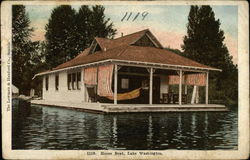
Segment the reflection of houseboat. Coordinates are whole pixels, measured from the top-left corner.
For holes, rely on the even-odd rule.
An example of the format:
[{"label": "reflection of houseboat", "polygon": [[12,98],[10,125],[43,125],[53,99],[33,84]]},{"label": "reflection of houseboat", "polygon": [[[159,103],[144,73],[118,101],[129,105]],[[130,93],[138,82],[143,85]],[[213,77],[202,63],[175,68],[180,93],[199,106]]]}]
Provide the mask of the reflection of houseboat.
[{"label": "reflection of houseboat", "polygon": [[[176,111],[217,110],[226,110],[225,106],[221,105],[214,105],[208,104],[208,76],[209,71],[220,71],[219,69],[213,68],[199,63],[181,56],[169,51],[165,50],[152,33],[148,30],[143,30],[138,32],[115,39],[95,38],[90,47],[86,49],[75,58],[52,69],[45,72],[39,73],[34,77],[41,76],[43,79],[43,95],[42,100],[38,100],[32,101],[32,103],[50,105],[61,106],[108,112],[161,111]],[[198,95],[196,87],[201,86],[205,87],[205,104],[195,104],[194,98]],[[187,99],[187,85],[194,86],[192,99]],[[179,85],[178,93],[169,92],[169,85]]]}]

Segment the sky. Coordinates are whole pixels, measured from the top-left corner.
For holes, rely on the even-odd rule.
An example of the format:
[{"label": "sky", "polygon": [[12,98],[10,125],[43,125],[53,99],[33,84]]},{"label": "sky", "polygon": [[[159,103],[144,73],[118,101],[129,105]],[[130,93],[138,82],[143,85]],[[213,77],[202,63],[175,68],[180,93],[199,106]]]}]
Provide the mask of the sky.
[{"label": "sky", "polygon": [[[170,47],[176,49],[181,49],[181,45],[183,44],[183,38],[186,34],[187,30],[186,26],[188,22],[188,17],[190,6],[188,5],[104,5],[105,9],[105,13],[106,17],[110,19],[113,23],[115,28],[117,29],[117,33],[116,37],[120,37],[122,32],[124,36],[125,35],[145,29],[149,29],[156,37],[164,47]],[[237,43],[238,39],[238,6],[215,5],[211,6],[215,14],[215,18],[220,20],[221,24],[220,28],[224,31],[225,38],[224,42],[228,48],[229,52],[233,57],[233,62],[237,65],[238,45]],[[31,21],[31,26],[35,29],[31,40],[44,40],[45,26],[48,22],[48,20],[52,11],[56,6],[50,5],[41,5],[37,6],[33,5],[26,5],[26,10]],[[74,5],[73,8],[77,10],[81,6]],[[126,13],[128,13],[122,22],[122,20]],[[128,16],[132,13],[130,17]]]}]

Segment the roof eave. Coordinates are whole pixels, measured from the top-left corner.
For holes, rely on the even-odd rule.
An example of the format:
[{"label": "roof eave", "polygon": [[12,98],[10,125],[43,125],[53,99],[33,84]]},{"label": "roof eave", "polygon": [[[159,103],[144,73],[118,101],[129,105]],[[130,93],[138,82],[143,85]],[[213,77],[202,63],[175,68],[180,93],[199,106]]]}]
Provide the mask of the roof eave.
[{"label": "roof eave", "polygon": [[147,67],[164,68],[174,69],[176,70],[180,69],[187,70],[198,71],[202,72],[209,71],[217,71],[221,72],[222,71],[221,69],[213,68],[196,67],[192,66],[178,65],[165,64],[159,63],[146,62],[136,61],[120,60],[116,59],[106,59],[108,60],[98,61],[96,62],[79,65],[63,68],[55,70],[53,70],[46,72],[39,73],[35,75],[32,79],[34,79],[38,76],[40,76],[45,75],[62,71],[72,69],[83,67],[84,67],[101,64],[111,62],[119,64],[128,64],[143,65]]},{"label": "roof eave", "polygon": [[110,59],[108,59],[106,60],[99,61],[95,62],[89,63],[78,65],[67,67],[59,69],[53,70],[46,72],[42,72],[35,75],[32,79],[37,78],[35,77],[45,75],[58,72],[66,70],[73,69],[77,68],[90,66],[94,65],[101,64],[113,61]]},{"label": "roof eave", "polygon": [[177,71],[177,69],[190,70],[190,69],[196,71],[194,70],[199,71],[218,71],[222,72],[222,70],[221,69],[213,68],[197,67],[192,66],[178,65],[165,64],[159,63],[147,62],[135,61],[119,60],[114,59],[114,60],[111,61],[113,62],[134,64],[132,63],[136,64],[140,65],[138,64],[148,65],[150,67],[154,67],[158,66],[160,67],[171,68],[171,69],[175,68]]}]

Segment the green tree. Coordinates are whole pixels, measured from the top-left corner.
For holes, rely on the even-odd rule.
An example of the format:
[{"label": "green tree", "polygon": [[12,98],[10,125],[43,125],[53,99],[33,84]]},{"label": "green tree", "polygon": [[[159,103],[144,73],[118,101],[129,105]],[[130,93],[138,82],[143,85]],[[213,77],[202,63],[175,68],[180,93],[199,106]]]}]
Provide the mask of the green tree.
[{"label": "green tree", "polygon": [[222,73],[216,72],[212,72],[210,75],[210,82],[215,83],[211,85],[211,96],[222,97],[221,99],[225,100],[236,101],[237,99],[237,66],[233,64],[232,59],[226,46],[223,42],[225,38],[224,33],[220,28],[220,23],[219,19],[215,20],[215,14],[210,6],[191,6],[188,18],[187,30],[187,34],[184,38],[182,47],[185,56],[190,58],[203,64],[222,69]]},{"label": "green tree", "polygon": [[46,64],[47,62],[49,68],[55,67],[56,66],[66,61],[67,61],[73,57],[77,54],[75,50],[74,49],[74,32],[76,31],[75,22],[76,11],[70,6],[68,5],[62,5],[53,9],[52,13],[47,25],[45,27],[46,32],[45,36],[46,40]]},{"label": "green tree", "polygon": [[46,41],[46,61],[50,69],[73,58],[82,51],[86,48],[89,47],[94,37],[104,37],[113,38],[116,32],[113,28],[113,23],[109,21],[111,20],[106,18],[104,13],[105,9],[103,6],[93,6],[90,9],[88,6],[82,5],[77,13],[72,7],[67,5],[62,5],[64,6],[59,6],[55,8],[52,12],[51,16],[47,25],[46,26],[46,35],[45,33]]},{"label": "green tree", "polygon": [[32,42],[30,39],[31,35],[34,29],[30,27],[30,21],[27,14],[26,15],[25,6],[21,5],[13,5],[12,10],[12,83],[19,88],[20,95],[21,94],[29,95],[29,91],[31,87],[31,80],[34,74],[32,74],[32,69],[34,65],[35,65],[33,60],[34,54],[37,50],[39,47],[39,42]]},{"label": "green tree", "polygon": [[[47,64],[45,62],[45,46],[46,46],[44,41],[40,41],[42,42],[39,42],[37,47],[35,51],[31,53],[31,60],[30,73],[32,76],[32,77],[36,74],[45,70],[43,69],[46,68]],[[42,88],[42,77],[36,77],[34,80],[33,78],[30,84],[31,88],[35,89],[35,94],[41,96]]]},{"label": "green tree", "polygon": [[92,37],[89,38],[92,38],[96,36],[101,37],[113,38],[116,33],[116,29],[113,29],[114,26],[113,23],[111,23],[109,18],[106,19],[105,14],[104,15],[105,8],[103,6],[97,5],[92,7],[92,13],[90,21],[90,26]]},{"label": "green tree", "polygon": [[84,5],[82,5],[79,10],[77,14],[76,15],[76,22],[77,32],[75,33],[77,38],[78,38],[77,43],[76,42],[77,47],[76,47],[78,52],[79,52],[90,46],[91,43],[93,39],[91,41],[91,38],[93,38],[91,34],[91,29],[92,31],[90,20],[91,22],[92,12],[88,6]]},{"label": "green tree", "polygon": [[78,52],[79,52],[90,46],[92,42],[95,37],[112,38],[113,38],[116,33],[116,30],[112,28],[114,27],[112,22],[110,22],[110,19],[105,17],[104,13],[105,9],[104,7],[99,5],[93,6],[90,9],[87,5],[82,5],[79,10],[77,14],[76,19],[77,33],[76,31],[77,36],[76,36],[78,41],[77,45]]}]

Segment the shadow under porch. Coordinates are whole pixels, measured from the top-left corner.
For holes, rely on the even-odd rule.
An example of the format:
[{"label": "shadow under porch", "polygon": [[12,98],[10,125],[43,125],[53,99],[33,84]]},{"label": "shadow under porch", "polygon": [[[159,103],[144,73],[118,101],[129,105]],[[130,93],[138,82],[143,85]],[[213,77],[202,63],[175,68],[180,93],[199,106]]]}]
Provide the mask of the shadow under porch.
[{"label": "shadow under porch", "polygon": [[[150,86],[150,76],[148,68],[137,67],[125,66],[120,66],[117,72],[117,94],[121,94],[130,92],[139,88],[140,88],[140,95],[136,98],[124,100],[118,100],[116,104],[149,104]],[[179,76],[177,71],[175,70],[159,69],[155,69],[152,78],[152,104],[179,104],[179,84],[171,85],[167,84],[167,76],[172,75]],[[182,94],[181,98],[182,100],[182,104],[194,104],[193,99],[194,86],[182,85],[182,91],[181,89]],[[105,97],[98,96],[97,91],[96,85],[91,94],[94,100],[91,102],[110,103],[114,103],[114,100],[111,100]],[[195,104],[200,102],[205,103],[204,94],[203,94],[205,87],[201,87],[197,88],[195,87],[196,91],[198,90],[202,91],[201,97],[199,97],[200,101],[196,99]],[[111,87],[112,85],[112,90],[114,93],[114,75],[112,81]],[[194,72],[185,72],[185,74],[194,74]]]}]

